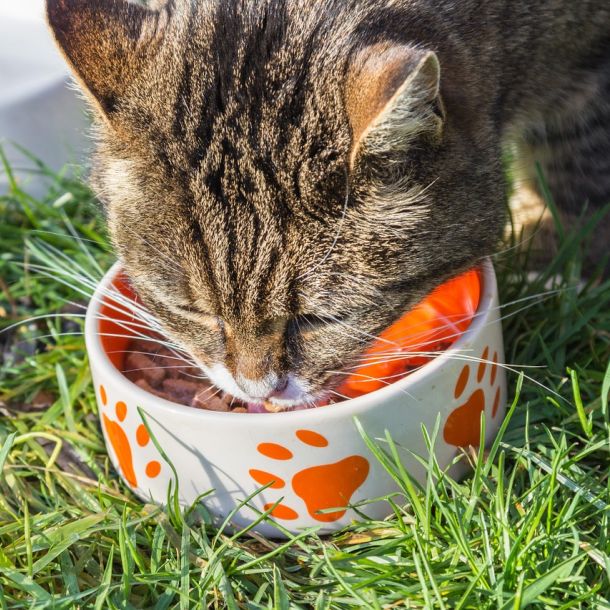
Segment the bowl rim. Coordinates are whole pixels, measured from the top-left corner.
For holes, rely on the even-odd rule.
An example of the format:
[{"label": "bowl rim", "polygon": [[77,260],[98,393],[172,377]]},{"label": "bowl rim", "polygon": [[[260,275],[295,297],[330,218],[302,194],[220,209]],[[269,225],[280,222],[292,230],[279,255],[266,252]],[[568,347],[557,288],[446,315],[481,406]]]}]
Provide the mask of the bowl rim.
[{"label": "bowl rim", "polygon": [[251,424],[255,421],[277,424],[284,421],[287,425],[296,420],[312,420],[321,416],[326,420],[331,414],[336,417],[345,416],[349,417],[357,412],[382,406],[398,394],[408,394],[409,389],[430,377],[449,360],[475,339],[488,323],[489,315],[497,298],[497,285],[495,271],[490,258],[484,258],[478,266],[481,271],[481,290],[479,304],[469,327],[455,342],[451,347],[425,365],[403,378],[384,387],[367,394],[331,405],[332,408],[315,408],[273,413],[244,413],[218,412],[195,408],[170,401],[147,392],[129,380],[113,365],[103,347],[97,331],[97,315],[101,306],[105,300],[103,293],[122,268],[120,262],[116,262],[105,274],[97,286],[91,298],[87,309],[85,321],[85,341],[90,362],[100,369],[104,379],[112,379],[112,385],[121,387],[127,392],[135,394],[142,406],[160,405],[168,414],[195,417],[210,421],[240,422]]}]

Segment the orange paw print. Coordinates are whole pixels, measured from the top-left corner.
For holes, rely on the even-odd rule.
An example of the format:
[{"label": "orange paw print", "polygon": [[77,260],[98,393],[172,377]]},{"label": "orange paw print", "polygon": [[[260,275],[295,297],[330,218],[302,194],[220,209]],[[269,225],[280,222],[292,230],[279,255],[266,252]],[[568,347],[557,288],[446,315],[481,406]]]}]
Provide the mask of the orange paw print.
[{"label": "orange paw print", "polygon": [[[128,408],[125,402],[120,401],[115,404],[114,411],[117,421],[109,418],[106,413],[102,413],[102,419],[105,430],[116,455],[122,475],[132,487],[137,487],[138,483],[133,461],[132,445],[121,423],[126,420],[128,413]],[[150,437],[145,426],[142,422],[136,430],[136,442],[138,447],[144,448],[150,444]],[[152,460],[147,463],[145,470],[146,477],[155,478],[161,473],[161,463],[156,460]],[[105,408],[108,404],[108,397],[103,384],[99,389],[100,398]]]},{"label": "orange paw print", "polygon": [[[493,353],[492,363],[486,362],[489,358],[490,352],[488,347],[482,352],[481,361],[476,368],[476,380],[474,374],[475,364],[467,364],[463,367],[455,386],[454,395],[456,399],[461,400],[463,396],[468,396],[463,404],[454,410],[449,416],[444,427],[444,439],[448,444],[460,447],[472,446],[477,447],[480,443],[480,415],[493,398],[491,413],[493,419],[495,417],[501,400],[501,389],[499,384],[496,385],[498,366],[498,352]],[[489,375],[485,374],[489,371]]]},{"label": "orange paw print", "polygon": [[[350,502],[352,495],[367,479],[370,468],[368,460],[361,456],[353,455],[338,462],[311,467],[301,470],[294,475],[290,482],[293,491],[305,504],[308,514],[314,519],[321,522],[333,522],[339,520],[346,512],[346,507]],[[260,443],[257,448],[260,454],[273,460],[285,461],[294,459],[293,453],[285,447],[274,443]],[[270,485],[270,489],[282,489],[286,487],[286,482],[278,476],[262,470],[250,469],[249,474],[260,485]],[[328,440],[319,433],[309,430],[297,430],[296,437],[305,445],[318,449],[322,449],[328,446]],[[278,504],[270,514],[276,519],[287,520],[295,520],[300,516],[295,509],[283,504]],[[263,507],[268,510],[275,505],[270,502]],[[332,512],[319,512],[333,508],[340,509]]]}]

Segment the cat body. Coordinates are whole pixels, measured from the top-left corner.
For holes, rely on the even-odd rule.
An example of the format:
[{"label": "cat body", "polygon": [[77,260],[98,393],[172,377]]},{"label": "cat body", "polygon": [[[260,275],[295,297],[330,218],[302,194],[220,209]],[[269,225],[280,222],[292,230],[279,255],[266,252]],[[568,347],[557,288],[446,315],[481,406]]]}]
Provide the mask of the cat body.
[{"label": "cat body", "polygon": [[610,201],[610,4],[601,0],[488,1],[416,0],[174,0],[155,10],[117,0],[47,0],[49,21],[58,42],[95,110],[97,143],[92,181],[104,204],[113,243],[136,290],[172,338],[189,352],[218,386],[246,401],[270,400],[283,408],[323,397],[374,338],[435,285],[469,267],[494,250],[503,227],[506,191],[501,155],[508,142],[516,142],[541,159],[559,204],[573,210],[587,199],[593,207]]}]

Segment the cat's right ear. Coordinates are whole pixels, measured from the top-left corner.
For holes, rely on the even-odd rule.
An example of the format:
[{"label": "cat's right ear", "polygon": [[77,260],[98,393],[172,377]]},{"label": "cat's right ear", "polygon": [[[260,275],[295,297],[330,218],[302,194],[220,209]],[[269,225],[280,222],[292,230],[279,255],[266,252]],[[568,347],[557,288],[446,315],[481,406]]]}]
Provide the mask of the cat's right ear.
[{"label": "cat's right ear", "polygon": [[347,75],[346,98],[346,107],[352,131],[351,165],[363,150],[370,154],[384,156],[406,152],[415,139],[424,136],[437,141],[443,132],[444,114],[443,104],[440,95],[440,64],[435,52],[387,43],[374,45],[363,50],[353,59]]},{"label": "cat's right ear", "polygon": [[47,0],[46,5],[48,21],[56,41],[84,91],[105,118],[110,119],[130,81],[141,69],[153,50],[154,41],[159,39],[163,28],[160,13],[123,0]]}]

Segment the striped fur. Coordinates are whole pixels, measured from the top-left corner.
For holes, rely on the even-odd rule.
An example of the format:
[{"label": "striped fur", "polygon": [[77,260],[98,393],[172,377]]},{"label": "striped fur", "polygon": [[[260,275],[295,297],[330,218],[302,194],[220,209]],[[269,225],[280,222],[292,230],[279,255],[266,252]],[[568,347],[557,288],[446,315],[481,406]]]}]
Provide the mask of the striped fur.
[{"label": "striped fur", "polygon": [[115,247],[138,291],[172,336],[209,369],[221,363],[237,378],[282,380],[292,373],[307,390],[300,399],[315,398],[330,384],[331,371],[353,362],[366,344],[428,290],[493,251],[504,224],[505,188],[501,159],[503,147],[520,137],[532,154],[541,149],[541,124],[548,143],[543,161],[555,189],[571,210],[586,198],[595,206],[610,197],[610,178],[607,169],[610,130],[606,103],[610,54],[610,8],[605,0],[542,0],[536,3],[506,0],[172,0],[160,8],[146,10],[119,0],[47,0],[49,19],[57,39],[98,116],[93,182],[104,203]]}]

